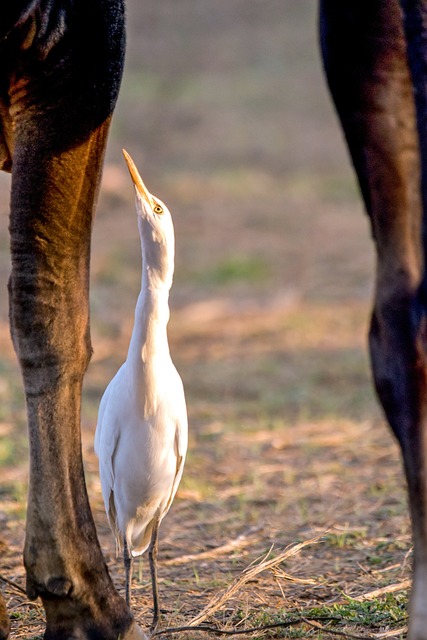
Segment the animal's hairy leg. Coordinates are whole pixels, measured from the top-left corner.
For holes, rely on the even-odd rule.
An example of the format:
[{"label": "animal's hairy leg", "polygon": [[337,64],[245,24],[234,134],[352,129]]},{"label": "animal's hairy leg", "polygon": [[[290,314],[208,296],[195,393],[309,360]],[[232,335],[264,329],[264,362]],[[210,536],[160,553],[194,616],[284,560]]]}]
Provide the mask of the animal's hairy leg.
[{"label": "animal's hairy leg", "polygon": [[114,589],[99,547],[85,487],[80,440],[80,408],[82,380],[90,355],[88,290],[89,286],[89,257],[92,216],[109,123],[109,118],[82,143],[57,155],[50,153],[40,134],[40,143],[33,139],[31,154],[18,135],[13,160],[10,230],[12,269],[9,286],[11,327],[14,344],[22,370],[27,405],[30,448],[30,480],[24,557],[27,574],[27,589],[29,597],[41,596],[46,612],[46,638],[53,639],[67,637],[116,639],[120,633],[123,637],[133,624],[131,613]]},{"label": "animal's hairy leg", "polygon": [[373,375],[378,396],[390,425],[400,445],[407,481],[414,542],[414,574],[409,636],[410,640],[427,640],[427,632],[427,465],[427,361],[425,347],[425,314],[420,313],[420,285],[423,280],[422,237],[422,208],[420,188],[420,159],[417,125],[411,75],[409,69],[401,9],[397,1],[379,0],[369,3],[348,0],[339,4],[330,0],[322,0],[321,5],[321,39],[326,71],[331,91],[344,131],[371,223],[377,258],[376,283],[369,340]]}]

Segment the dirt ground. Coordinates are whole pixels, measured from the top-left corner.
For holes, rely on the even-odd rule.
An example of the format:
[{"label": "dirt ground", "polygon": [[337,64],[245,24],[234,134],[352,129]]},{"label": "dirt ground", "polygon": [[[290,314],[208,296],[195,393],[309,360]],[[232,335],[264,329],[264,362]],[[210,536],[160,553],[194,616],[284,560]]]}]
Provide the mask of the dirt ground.
[{"label": "dirt ground", "polygon": [[[172,509],[161,527],[159,569],[164,627],[184,626],[239,579],[248,565],[279,556],[288,547],[321,536],[294,556],[250,578],[206,620],[225,629],[245,629],[294,617],[336,616],[334,623],[322,620],[320,631],[304,624],[247,637],[333,637],[333,630],[367,637],[404,637],[406,600],[411,559],[411,543],[404,482],[396,443],[386,427],[371,387],[366,341],[374,270],[374,254],[368,224],[323,79],[317,45],[316,4],[311,0],[179,0],[128,0],[128,50],[125,75],[111,133],[93,238],[91,308],[94,355],[85,380],[82,432],[88,489],[103,550],[118,590],[123,590],[124,574],[104,512],[93,442],[99,399],[126,355],[140,279],[140,251],[131,186],[121,154],[123,146],[132,154],[149,189],[168,204],[175,220],[176,262],[169,329],[171,353],[185,384],[191,441],[183,479]],[[2,292],[0,303],[0,520],[2,524],[0,584],[12,616],[13,637],[42,638],[44,615],[38,603],[30,603],[9,581],[24,587],[22,560],[28,463],[25,411],[20,377],[8,334],[6,285],[9,268],[7,224],[9,177],[0,176],[0,273]],[[151,591],[146,557],[134,570],[133,612],[143,627],[150,625]],[[215,637],[203,632],[185,631],[179,638]]]}]

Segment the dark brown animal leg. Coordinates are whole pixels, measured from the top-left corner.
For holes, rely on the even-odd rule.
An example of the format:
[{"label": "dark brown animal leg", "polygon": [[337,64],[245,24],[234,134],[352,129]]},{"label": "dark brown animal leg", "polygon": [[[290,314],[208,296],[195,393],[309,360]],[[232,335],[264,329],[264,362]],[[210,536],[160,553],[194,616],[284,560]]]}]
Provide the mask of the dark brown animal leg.
[{"label": "dark brown animal leg", "polygon": [[90,355],[88,292],[89,276],[89,258],[92,210],[109,122],[107,121],[73,149],[54,156],[33,136],[30,154],[18,127],[13,163],[10,230],[11,234],[12,270],[10,281],[10,311],[13,339],[22,369],[27,403],[30,445],[30,480],[24,560],[27,572],[27,591],[30,598],[42,597],[47,619],[46,638],[123,638],[133,623],[130,612],[113,587],[99,547],[85,487],[80,440],[80,404],[82,380]]},{"label": "dark brown animal leg", "polygon": [[0,45],[2,63],[0,67],[1,112],[4,137],[12,159],[12,180],[10,226],[12,269],[9,285],[11,332],[23,376],[28,416],[30,451],[30,479],[24,559],[27,573],[27,593],[32,598],[41,597],[46,613],[46,639],[112,640],[142,637],[125,602],[114,589],[100,550],[86,492],[80,440],[80,408],[82,381],[91,354],[88,299],[90,243],[92,218],[111,115],[116,99],[123,61],[123,8],[120,0],[92,1],[75,0],[71,3],[34,3],[34,13]]},{"label": "dark brown animal leg", "polygon": [[326,71],[331,91],[349,147],[371,223],[377,256],[377,274],[374,305],[369,338],[373,373],[377,392],[389,422],[400,444],[407,480],[414,541],[414,573],[409,640],[427,640],[427,414],[427,369],[424,314],[420,307],[419,288],[422,280],[420,162],[414,102],[400,7],[397,0],[374,0],[370,2],[322,0],[320,18],[322,48]]}]

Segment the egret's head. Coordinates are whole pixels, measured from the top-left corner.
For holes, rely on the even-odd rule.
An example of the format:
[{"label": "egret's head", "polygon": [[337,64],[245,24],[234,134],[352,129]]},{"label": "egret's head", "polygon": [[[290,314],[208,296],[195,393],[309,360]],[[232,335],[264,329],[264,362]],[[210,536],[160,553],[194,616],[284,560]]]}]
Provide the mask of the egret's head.
[{"label": "egret's head", "polygon": [[135,189],[139,231],[140,231],[144,266],[150,276],[159,286],[163,284],[171,286],[174,267],[174,232],[171,214],[165,204],[155,196],[151,194],[145,186],[135,164],[129,154],[123,148],[123,152]]}]

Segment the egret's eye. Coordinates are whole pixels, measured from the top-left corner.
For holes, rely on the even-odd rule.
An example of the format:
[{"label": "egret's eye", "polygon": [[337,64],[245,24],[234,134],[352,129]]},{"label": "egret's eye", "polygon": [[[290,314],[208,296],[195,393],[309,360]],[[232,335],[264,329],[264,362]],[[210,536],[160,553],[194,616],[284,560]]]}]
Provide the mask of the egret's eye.
[{"label": "egret's eye", "polygon": [[163,214],[163,208],[159,205],[155,205],[153,210],[154,212],[155,213],[161,215],[159,214]]}]

